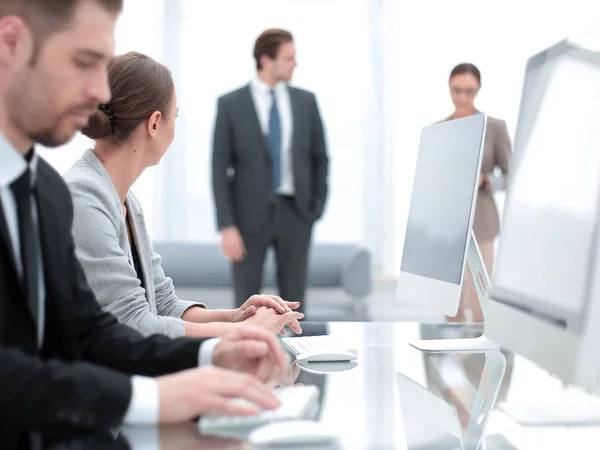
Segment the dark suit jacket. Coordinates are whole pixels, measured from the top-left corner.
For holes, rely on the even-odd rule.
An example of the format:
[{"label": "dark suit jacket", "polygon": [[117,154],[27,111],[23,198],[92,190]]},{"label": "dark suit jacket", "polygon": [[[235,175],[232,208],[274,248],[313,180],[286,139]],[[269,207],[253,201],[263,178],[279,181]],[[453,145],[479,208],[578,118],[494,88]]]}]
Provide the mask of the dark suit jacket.
[{"label": "dark suit jacket", "polygon": [[143,337],[131,328],[119,324],[112,314],[103,312],[89,288],[82,270],[75,256],[71,231],[73,212],[70,194],[61,176],[40,158],[37,176],[37,200],[40,225],[46,293],[46,314],[44,343],[41,349],[37,348],[35,327],[15,265],[4,213],[0,213],[0,448],[5,449],[15,448],[18,441],[25,443],[28,430],[56,432],[64,428],[101,429],[116,426],[121,422],[129,404],[131,395],[130,374],[154,376],[197,366],[200,340],[184,339],[172,340],[164,336]]},{"label": "dark suit jacket", "polygon": [[[268,219],[272,197],[272,183],[271,158],[265,137],[262,133],[249,85],[219,97],[214,133],[212,171],[212,179],[218,229],[234,225],[244,234],[252,234],[262,229]],[[327,195],[328,161],[323,127],[314,93],[289,86],[293,120],[293,133],[291,149],[295,188],[294,203],[301,217],[312,223],[322,215]]]}]

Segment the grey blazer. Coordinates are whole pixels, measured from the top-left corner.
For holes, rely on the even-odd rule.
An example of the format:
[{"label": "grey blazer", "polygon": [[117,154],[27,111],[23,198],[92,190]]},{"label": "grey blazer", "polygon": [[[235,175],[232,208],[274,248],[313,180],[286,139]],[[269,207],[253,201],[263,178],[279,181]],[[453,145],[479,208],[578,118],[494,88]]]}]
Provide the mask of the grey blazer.
[{"label": "grey blazer", "polygon": [[[234,225],[244,234],[251,234],[260,231],[268,220],[272,198],[272,181],[271,158],[265,137],[262,133],[249,85],[219,97],[214,132],[212,167],[212,182],[218,229]],[[327,194],[328,159],[323,126],[314,93],[288,86],[292,110],[293,121],[292,154],[295,193],[293,201],[300,216],[310,224],[320,218],[324,210]]]},{"label": "grey blazer", "polygon": [[153,249],[150,237],[147,233],[142,210],[135,196],[129,191],[126,201],[133,237],[138,253],[146,290],[142,287],[135,270],[125,221],[118,196],[109,176],[101,162],[91,150],[87,150],[65,175],[65,179],[72,193],[74,208],[73,237],[75,242],[77,256],[83,268],[90,286],[104,310],[114,314],[121,323],[131,326],[145,335],[160,333],[173,337],[184,336],[184,323],[180,316],[192,305],[205,306],[198,303],[179,300],[175,293],[172,280],[166,276],[161,266],[161,258]]}]

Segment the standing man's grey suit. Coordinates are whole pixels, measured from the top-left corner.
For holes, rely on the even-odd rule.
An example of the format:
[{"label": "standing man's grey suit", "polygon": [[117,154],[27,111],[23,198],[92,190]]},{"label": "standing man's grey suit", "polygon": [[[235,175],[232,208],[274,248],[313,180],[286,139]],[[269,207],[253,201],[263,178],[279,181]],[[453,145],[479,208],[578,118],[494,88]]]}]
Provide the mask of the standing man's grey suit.
[{"label": "standing man's grey suit", "polygon": [[[327,195],[328,160],[323,127],[315,96],[310,92],[288,86],[284,72],[286,63],[290,79],[295,63],[295,49],[292,42],[282,30],[268,30],[259,37],[255,54],[260,76],[251,83],[219,98],[214,134],[212,170],[213,189],[218,227],[224,236],[224,251],[233,263],[233,278],[238,306],[261,289],[264,259],[268,248],[272,246],[276,253],[278,283],[281,297],[289,301],[303,301],[306,287],[308,255],[313,224],[323,213]],[[245,254],[239,258],[228,253],[225,230],[233,230],[240,235]],[[271,55],[261,53],[260,39],[274,40],[281,39]],[[273,145],[274,129],[277,136]]]}]

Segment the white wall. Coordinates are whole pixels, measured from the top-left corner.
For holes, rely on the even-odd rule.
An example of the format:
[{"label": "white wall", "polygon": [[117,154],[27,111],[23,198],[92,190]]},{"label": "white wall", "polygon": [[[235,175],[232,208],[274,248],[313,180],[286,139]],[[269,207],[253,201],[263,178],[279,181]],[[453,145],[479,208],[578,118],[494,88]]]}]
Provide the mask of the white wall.
[{"label": "white wall", "polygon": [[369,78],[368,1],[322,0],[222,0],[215,2],[184,0],[183,46],[183,85],[180,94],[180,117],[184,116],[186,125],[185,158],[187,189],[187,223],[185,238],[197,240],[217,240],[210,183],[210,155],[216,100],[219,95],[248,83],[255,75],[255,64],[252,56],[254,41],[265,28],[275,27],[289,29],[295,37],[298,63],[293,84],[314,91],[317,95],[326,130],[331,162],[330,195],[325,216],[316,228],[315,239],[323,241],[361,241],[363,237],[362,161],[366,132],[369,95]]},{"label": "white wall", "polygon": [[[121,54],[130,51],[139,51],[159,60],[163,58],[162,32],[163,0],[126,0],[124,11],[117,25],[116,34],[116,53]],[[93,142],[79,133],[73,140],[64,146],[53,149],[39,148],[40,154],[50,162],[60,173],[64,173],[82,154],[84,150],[93,146]],[[145,172],[133,188],[136,194],[144,206],[145,212],[148,217],[153,217],[153,191],[154,169],[150,169]]]},{"label": "white wall", "polygon": [[475,63],[482,71],[482,88],[476,104],[483,112],[506,120],[512,137],[516,125],[524,68],[528,57],[572,33],[587,28],[600,18],[600,3],[581,0],[566,2],[544,2],[528,0],[490,1],[465,0],[450,2],[443,0],[429,0],[406,2],[387,0],[394,19],[388,30],[393,79],[389,86],[389,101],[395,105],[394,116],[395,128],[391,131],[396,147],[395,171],[396,188],[395,235],[387,237],[395,249],[395,261],[383,269],[386,275],[395,276],[399,269],[420,131],[422,127],[451,114],[453,110],[447,86],[449,72],[455,64],[467,61]]},{"label": "white wall", "polygon": [[[363,212],[363,155],[367,133],[369,106],[369,0],[354,1],[350,4],[343,0],[291,0],[283,4],[277,0],[224,0],[217,2],[190,0],[126,0],[124,12],[118,23],[116,37],[117,55],[133,50],[145,53],[170,66],[179,85],[180,116],[176,141],[161,164],[146,171],[133,188],[144,208],[150,233],[157,239],[179,239],[210,241],[217,240],[210,183],[210,150],[216,100],[220,94],[249,82],[256,75],[252,53],[254,41],[263,29],[271,27],[287,28],[295,35],[299,64],[293,84],[314,91],[317,95],[325,126],[331,160],[330,195],[325,217],[316,228],[315,239],[325,241],[362,241],[364,233]],[[92,142],[79,134],[68,144],[56,149],[40,149],[40,153],[63,174]],[[180,55],[173,57],[173,51],[180,45]],[[174,13],[179,7],[183,11],[181,17]]]}]

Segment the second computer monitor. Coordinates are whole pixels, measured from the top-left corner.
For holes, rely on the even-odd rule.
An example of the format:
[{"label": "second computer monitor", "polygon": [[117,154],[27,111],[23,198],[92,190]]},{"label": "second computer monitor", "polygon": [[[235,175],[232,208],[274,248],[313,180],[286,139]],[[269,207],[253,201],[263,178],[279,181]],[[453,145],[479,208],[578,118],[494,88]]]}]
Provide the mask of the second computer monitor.
[{"label": "second computer monitor", "polygon": [[424,128],[421,135],[418,157],[414,180],[396,297],[402,301],[417,304],[428,310],[438,313],[453,316],[457,313],[475,206],[487,117],[481,113],[464,118],[434,124]]},{"label": "second computer monitor", "polygon": [[600,381],[600,356],[597,349],[600,338],[600,128],[597,123],[600,113],[600,46],[586,47],[578,42],[567,39],[533,56],[527,64],[512,162],[503,217],[502,230],[486,318],[485,336],[503,347],[530,359],[567,383],[596,388]]}]

